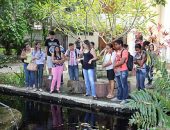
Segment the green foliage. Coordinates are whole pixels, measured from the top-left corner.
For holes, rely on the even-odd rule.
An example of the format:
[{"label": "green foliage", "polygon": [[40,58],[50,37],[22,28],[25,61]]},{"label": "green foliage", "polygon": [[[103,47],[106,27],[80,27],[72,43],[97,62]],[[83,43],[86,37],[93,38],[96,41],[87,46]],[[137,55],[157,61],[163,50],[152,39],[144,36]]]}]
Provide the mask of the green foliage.
[{"label": "green foliage", "polygon": [[2,66],[7,67],[7,64],[10,63],[16,63],[17,61],[17,56],[13,55],[12,56],[8,56],[2,55],[0,53],[0,68],[4,67]]},{"label": "green foliage", "polygon": [[167,0],[154,0],[156,4],[165,6],[167,2],[165,1]]},{"label": "green foliage", "polygon": [[1,27],[0,34],[0,43],[6,50],[6,54],[8,54],[9,56],[11,48],[14,48],[19,49],[17,48],[21,46],[22,42],[23,44],[24,37],[27,31],[26,21],[23,16],[24,6],[22,1],[14,0],[10,0],[6,1],[2,0],[0,2],[0,13],[1,11],[0,20],[0,29]]},{"label": "green foliage", "polygon": [[13,85],[19,87],[23,87],[25,83],[24,84],[25,79],[25,75],[22,68],[20,69],[20,73],[15,73],[17,72],[12,73],[0,74],[0,84],[6,84]]},{"label": "green foliage", "polygon": [[135,92],[130,94],[131,98],[127,104],[125,105],[129,107],[130,107],[131,110],[135,110],[135,112],[132,116],[129,122],[132,126],[134,124],[138,126],[138,129],[147,129],[155,127],[164,128],[166,128],[168,123],[168,118],[169,118],[167,114],[170,110],[170,101],[169,103],[170,95],[170,80],[169,75],[166,68],[166,62],[157,59],[156,61],[154,73],[154,83],[153,85],[154,89],[147,89]]},{"label": "green foliage", "polygon": [[118,0],[114,1],[106,0],[98,1],[100,0],[85,0],[81,1],[73,0],[63,0],[59,2],[57,2],[50,0],[45,1],[47,2],[40,2],[32,8],[35,16],[39,19],[39,23],[46,19],[50,25],[50,26],[54,25],[56,28],[58,30],[65,34],[73,36],[78,33],[85,32],[92,32],[96,31],[99,32],[103,32],[105,36],[108,36],[108,39],[112,39],[112,37],[119,37],[125,35],[133,28],[137,28],[143,30],[144,30],[145,26],[149,20],[150,20],[154,21],[154,17],[156,16],[155,12],[151,11],[150,7],[154,5],[156,3],[152,1],[154,0],[150,0],[150,2],[146,2],[141,0],[136,1],[132,0]]},{"label": "green foliage", "polygon": [[136,92],[131,94],[131,99],[129,99],[128,107],[133,110],[137,110],[132,116],[129,123],[132,124],[137,124],[138,128],[146,129],[148,128],[157,127],[158,125],[164,127],[167,121],[167,119],[166,121],[167,116],[166,114],[167,110],[165,106],[164,102],[162,102],[161,98],[152,90],[144,90],[146,91],[140,90],[142,91]]}]

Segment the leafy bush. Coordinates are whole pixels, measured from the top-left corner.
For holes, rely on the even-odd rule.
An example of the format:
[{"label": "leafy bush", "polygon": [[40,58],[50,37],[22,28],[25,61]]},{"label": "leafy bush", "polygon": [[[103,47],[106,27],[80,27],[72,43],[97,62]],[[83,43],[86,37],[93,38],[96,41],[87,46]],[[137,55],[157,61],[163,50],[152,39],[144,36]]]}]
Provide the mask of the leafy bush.
[{"label": "leafy bush", "polygon": [[3,68],[1,67],[6,67],[7,65],[5,64],[10,63],[16,63],[18,60],[17,56],[13,55],[9,56],[4,55],[0,55],[0,67]]},{"label": "leafy bush", "polygon": [[17,72],[12,73],[2,74],[0,76],[0,84],[6,84],[13,85],[19,87],[23,87],[25,83],[24,80],[25,82],[25,77],[22,67],[20,70],[20,73],[15,73]]},{"label": "leafy bush", "polygon": [[133,124],[137,125],[138,129],[144,129],[144,130],[158,127],[161,128],[165,128],[167,127],[169,116],[168,118],[167,112],[170,111],[170,101],[169,103],[170,95],[170,80],[169,75],[166,68],[166,62],[162,61],[161,61],[157,59],[155,66],[154,75],[154,81],[153,85],[154,89],[147,89],[135,92],[130,94],[131,98],[127,104],[126,103],[126,107],[129,107],[130,109],[135,111],[130,120],[129,121],[129,122],[132,126]]}]

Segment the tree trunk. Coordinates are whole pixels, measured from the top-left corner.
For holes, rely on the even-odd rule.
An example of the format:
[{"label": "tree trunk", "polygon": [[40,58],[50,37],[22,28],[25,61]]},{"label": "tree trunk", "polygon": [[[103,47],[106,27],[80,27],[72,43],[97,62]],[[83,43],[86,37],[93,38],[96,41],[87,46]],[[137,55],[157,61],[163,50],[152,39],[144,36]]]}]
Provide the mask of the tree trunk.
[{"label": "tree trunk", "polygon": [[5,46],[5,55],[11,55],[12,53],[12,51],[10,47],[10,43],[6,43],[8,44],[5,44],[4,48]]}]

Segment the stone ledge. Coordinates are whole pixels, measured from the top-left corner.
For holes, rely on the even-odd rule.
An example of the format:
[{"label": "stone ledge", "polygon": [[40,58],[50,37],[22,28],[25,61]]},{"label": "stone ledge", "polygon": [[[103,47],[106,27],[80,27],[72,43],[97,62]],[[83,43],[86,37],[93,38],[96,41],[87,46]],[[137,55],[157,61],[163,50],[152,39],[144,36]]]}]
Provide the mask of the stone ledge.
[{"label": "stone ledge", "polygon": [[40,100],[46,102],[54,103],[65,104],[71,106],[75,106],[92,110],[96,110],[97,109],[101,111],[110,112],[121,114],[130,114],[133,112],[129,109],[124,107],[124,106],[117,103],[114,103],[110,101],[105,101],[98,99],[99,100],[94,100],[90,97],[85,97],[81,95],[72,95],[62,94],[58,94],[52,93],[54,94],[50,94],[47,92],[40,92],[26,91],[26,89],[24,88],[20,88],[8,85],[6,85],[0,84],[0,93],[9,94],[15,95],[22,96],[33,99],[38,100]]}]

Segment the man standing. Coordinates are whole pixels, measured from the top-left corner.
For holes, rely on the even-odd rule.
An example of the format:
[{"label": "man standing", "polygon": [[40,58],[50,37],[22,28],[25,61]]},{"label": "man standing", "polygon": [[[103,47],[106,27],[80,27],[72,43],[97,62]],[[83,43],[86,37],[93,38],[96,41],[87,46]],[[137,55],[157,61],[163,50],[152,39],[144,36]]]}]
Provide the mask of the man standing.
[{"label": "man standing", "polygon": [[123,48],[123,41],[120,39],[119,39],[115,41],[115,47],[117,51],[116,52],[116,63],[114,67],[115,75],[115,77],[117,85],[118,90],[117,93],[117,97],[115,97],[115,98],[111,100],[114,101],[120,101],[122,105],[123,104],[126,103],[126,99],[128,98],[128,84],[127,80],[128,76],[128,69],[126,64],[128,60],[128,52],[127,50]]},{"label": "man standing", "polygon": [[51,73],[52,69],[52,65],[53,65],[51,56],[53,55],[50,55],[54,52],[55,46],[58,46],[56,45],[60,46],[60,44],[58,40],[59,39],[55,39],[55,32],[53,31],[49,31],[49,37],[45,42],[46,51],[47,61],[47,65],[49,73],[49,75],[48,79],[52,79],[52,71]]},{"label": "man standing", "polygon": [[76,49],[79,49],[80,51],[81,47],[81,38],[79,36],[78,38],[75,42],[76,46]]},{"label": "man standing", "polygon": [[77,48],[76,50],[73,43],[69,43],[69,49],[66,51],[65,56],[67,57],[68,63],[68,73],[69,71],[70,80],[74,80],[78,81],[79,79],[79,75],[78,64],[77,59],[79,55],[80,52]]}]

